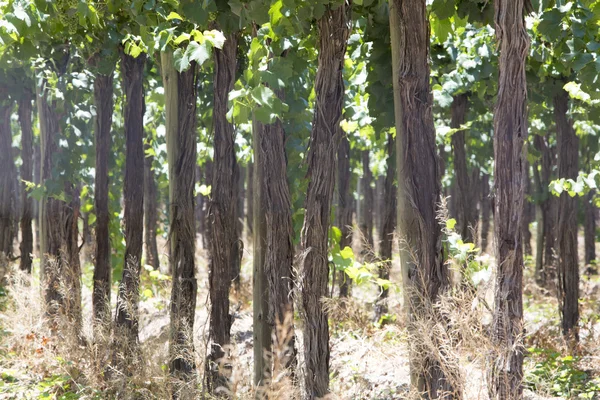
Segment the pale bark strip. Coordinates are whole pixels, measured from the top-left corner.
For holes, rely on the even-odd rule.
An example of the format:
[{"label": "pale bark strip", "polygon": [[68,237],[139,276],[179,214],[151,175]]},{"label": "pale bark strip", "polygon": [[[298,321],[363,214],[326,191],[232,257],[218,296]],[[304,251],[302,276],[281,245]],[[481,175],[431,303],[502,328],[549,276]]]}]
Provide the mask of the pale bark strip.
[{"label": "pale bark strip", "polygon": [[336,152],[340,137],[338,127],[342,112],[342,105],[344,94],[344,86],[342,74],[345,52],[350,29],[350,4],[344,3],[335,9],[327,8],[324,15],[317,23],[319,31],[319,47],[318,66],[315,84],[316,101],[313,124],[307,157],[309,183],[306,198],[304,223],[301,234],[300,275],[300,282],[302,294],[302,313],[305,328],[303,336],[304,346],[303,399],[313,399],[325,396],[329,390],[329,334],[327,313],[323,309],[321,299],[327,295],[329,269],[328,260],[328,234],[335,179]]},{"label": "pale bark strip", "polygon": [[523,249],[521,223],[523,215],[525,188],[527,176],[525,169],[526,158],[524,143],[527,137],[527,89],[525,67],[530,41],[525,27],[524,14],[524,0],[497,0],[495,4],[496,35],[500,51],[499,66],[498,96],[494,117],[494,143],[495,217],[494,221],[497,268],[492,336],[496,351],[491,355],[488,373],[488,385],[490,397],[494,399],[518,399],[522,397],[523,359],[523,304],[522,299],[523,279]]}]

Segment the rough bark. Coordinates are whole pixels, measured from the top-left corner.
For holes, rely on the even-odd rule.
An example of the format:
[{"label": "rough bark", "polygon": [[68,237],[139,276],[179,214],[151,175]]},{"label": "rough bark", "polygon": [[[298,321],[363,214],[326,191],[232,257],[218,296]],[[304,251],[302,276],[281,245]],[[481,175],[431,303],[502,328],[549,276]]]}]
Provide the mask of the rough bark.
[{"label": "rough bark", "polygon": [[[60,317],[62,329],[67,329],[72,333],[77,335],[81,327],[81,274],[78,243],[79,195],[74,185],[58,173],[55,163],[56,156],[61,153],[58,144],[61,136],[55,102],[48,103],[49,89],[45,80],[37,89],[37,101],[40,126],[41,158],[41,184],[48,188],[51,182],[61,187],[69,202],[62,201],[51,192],[41,200],[40,215],[41,225],[40,229],[41,241],[40,252],[42,256],[42,274],[46,311],[50,319],[51,329],[56,329]],[[66,318],[66,324],[62,318]]]},{"label": "rough bark", "polygon": [[[451,139],[453,154],[456,185],[454,192],[454,200],[456,215],[458,232],[466,242],[473,242],[473,229],[476,222],[476,210],[473,203],[472,189],[468,171],[465,140],[466,132],[462,129],[453,134]],[[451,128],[458,130],[465,121],[468,102],[468,94],[455,95],[451,107]]]},{"label": "rough bark", "polygon": [[596,252],[595,248],[596,234],[596,209],[593,203],[593,199],[596,191],[590,191],[583,200],[584,204],[584,243],[585,255],[584,259],[589,273],[597,273],[596,264]]},{"label": "rough bark", "polygon": [[[210,195],[206,196],[202,195],[203,202],[204,206],[202,210],[202,221],[203,225],[202,234],[202,238],[203,248],[210,249],[210,239],[211,231],[209,214],[210,212]],[[207,187],[211,186],[213,174],[213,164],[212,160],[206,160],[204,167],[204,171],[202,171],[202,175],[204,178],[204,183]]]},{"label": "rough bark", "polygon": [[492,207],[490,195],[490,191],[489,174],[483,173],[481,180],[481,239],[481,248],[484,253],[487,250],[489,241],[489,234],[490,222],[492,218]]},{"label": "rough bark", "polygon": [[247,228],[250,236],[253,232],[253,221],[254,215],[253,211],[254,181],[253,174],[254,176],[254,163],[250,162],[247,167],[247,183],[246,204],[247,210],[246,214]]},{"label": "rough bark", "polygon": [[146,55],[142,54],[135,58],[123,52],[121,56],[122,66],[122,72],[124,79],[123,85],[125,96],[125,136],[126,142],[124,194],[125,256],[124,260],[123,275],[117,296],[115,334],[127,344],[123,352],[126,359],[131,355],[135,356],[138,345],[138,321],[139,289],[143,240],[144,182],[144,152],[143,145],[144,133],[143,118],[145,106],[144,101],[143,75]]},{"label": "rough bark", "polygon": [[13,156],[12,143],[12,137],[10,119],[14,105],[6,99],[2,99],[3,103],[0,107],[0,153],[2,156],[0,159],[0,186],[2,189],[0,192],[0,253],[10,258],[13,254],[14,224],[17,219],[16,188],[14,184],[14,180],[16,175],[16,169]]},{"label": "rough bark", "polygon": [[532,255],[532,248],[531,244],[532,236],[530,229],[530,223],[534,221],[535,215],[535,210],[534,206],[528,199],[532,194],[532,188],[531,181],[529,175],[529,163],[525,160],[525,193],[526,197],[524,201],[524,207],[523,214],[521,230],[522,229],[523,244],[524,254],[530,256]]},{"label": "rough bark", "polygon": [[[167,140],[167,147],[169,167],[169,192],[170,214],[169,244],[171,248],[170,267],[172,278],[169,355],[170,359],[170,371],[176,382],[173,389],[173,398],[188,398],[193,396],[193,390],[188,383],[193,380],[196,367],[193,340],[197,287],[195,272],[195,230],[194,205],[196,154],[196,65],[193,61],[187,71],[181,72],[175,70],[172,52],[163,52],[161,56],[161,67],[165,89]],[[178,381],[188,382],[182,384]]]},{"label": "rough bark", "polygon": [[[392,256],[393,236],[396,225],[396,205],[397,189],[394,184],[394,180],[396,172],[396,155],[395,148],[396,144],[395,137],[388,133],[387,150],[386,173],[383,188],[383,198],[379,222],[380,242],[379,259],[382,264],[379,269],[379,278],[389,281]],[[382,288],[380,292],[376,308],[376,317],[378,321],[382,316],[388,312],[387,300],[389,292],[388,288]]]},{"label": "rough bark", "polygon": [[[157,214],[158,206],[158,194],[156,182],[156,175],[153,168],[154,156],[146,153],[144,161],[144,236],[146,259],[146,264],[152,266],[154,270],[160,269],[160,263],[157,242],[157,232],[158,226],[157,222],[158,218]],[[150,148],[150,145],[147,141],[144,146],[145,150]]]},{"label": "rough bark", "polygon": [[327,295],[329,268],[327,259],[331,206],[334,191],[336,154],[341,133],[337,128],[341,117],[344,92],[344,84],[342,74],[344,59],[350,27],[350,4],[344,3],[334,10],[328,7],[317,23],[319,32],[319,48],[318,65],[315,83],[316,102],[312,129],[307,158],[309,182],[305,204],[305,214],[301,237],[300,272],[301,276],[302,308],[305,330],[303,337],[304,342],[303,399],[313,399],[325,396],[329,389],[329,341],[328,318],[320,300]]},{"label": "rough bark", "polygon": [[521,229],[524,201],[524,189],[527,177],[525,169],[526,157],[524,150],[524,143],[527,137],[527,90],[525,66],[530,40],[525,27],[524,14],[524,0],[511,1],[507,0],[497,0],[495,4],[495,14],[496,36],[500,52],[499,63],[498,97],[494,115],[494,146],[495,212],[494,216],[495,248],[497,263],[497,274],[495,280],[495,297],[493,321],[491,335],[497,352],[491,356],[488,374],[488,386],[490,399],[517,399],[522,397],[523,357],[523,304],[522,300],[523,256]]},{"label": "rough bark", "polygon": [[266,357],[271,348],[271,326],[268,320],[269,316],[270,298],[269,282],[266,272],[266,255],[268,247],[267,240],[266,211],[266,169],[264,157],[263,143],[265,134],[265,127],[254,118],[253,123],[253,151],[254,155],[253,178],[253,207],[254,211],[253,232],[253,308],[254,362],[254,384],[258,387],[263,386],[264,380],[269,378],[269,363]]},{"label": "rough bark", "polygon": [[[417,2],[408,2],[401,0],[391,0],[390,5],[390,18],[394,99],[397,140],[398,213],[397,219],[408,328],[416,343],[423,333],[417,327],[420,321],[426,321],[426,313],[435,312],[433,305],[439,296],[449,285],[449,272],[442,253],[441,228],[436,216],[441,194],[441,177],[435,142],[435,130],[432,111],[433,100],[429,82],[429,27],[425,0]],[[454,383],[458,372],[440,364],[439,358],[423,347],[413,346],[410,353],[411,382],[413,387],[430,398],[446,398],[460,395]]]},{"label": "rough bark", "polygon": [[[558,297],[561,315],[563,336],[577,340],[579,315],[578,303],[579,295],[579,274],[577,240],[577,198],[571,196],[563,191],[558,200],[558,213],[556,247],[557,253]],[[575,132],[572,121],[567,114],[568,110],[569,94],[562,89],[554,98],[554,114],[557,130],[558,170],[558,177],[566,179],[577,179],[578,171],[579,140]]]},{"label": "rough bark", "polygon": [[[294,253],[291,197],[287,177],[287,162],[285,148],[285,134],[282,122],[278,119],[275,123],[263,126],[260,146],[262,169],[262,178],[263,182],[261,186],[264,190],[264,196],[261,197],[265,204],[266,244],[264,271],[268,282],[268,297],[269,303],[267,320],[274,335],[277,350],[284,350],[284,354],[279,354],[280,360],[284,367],[293,368],[296,362],[294,329],[293,324],[294,303],[292,293],[294,285],[293,268]],[[278,92],[278,96],[283,99],[283,93]],[[286,324],[285,329],[280,328]]]},{"label": "rough bark", "polygon": [[[204,230],[204,198],[201,193],[197,193],[195,201],[195,211],[196,229],[196,233],[201,235]],[[200,165],[196,165],[196,177],[197,181],[196,183],[198,186],[202,184],[202,170]],[[202,247],[204,248],[204,243]]]},{"label": "rough bark", "polygon": [[207,372],[207,386],[210,393],[214,393],[219,386],[227,386],[226,372],[219,369],[218,362],[225,356],[224,347],[230,343],[230,332],[232,317],[229,313],[229,292],[231,284],[231,271],[234,260],[237,237],[236,219],[237,179],[238,170],[234,142],[235,137],[232,124],[227,121],[228,101],[228,94],[232,90],[235,79],[237,46],[237,34],[227,34],[223,49],[214,49],[214,103],[213,116],[214,138],[214,154],[209,222],[211,231],[210,239],[211,259],[209,269],[209,287],[211,304],[209,334],[210,348],[206,364]]},{"label": "rough bark", "polygon": [[[337,176],[338,202],[336,210],[336,223],[341,231],[341,237],[339,245],[341,249],[352,245],[351,229],[352,223],[352,208],[353,198],[350,189],[351,174],[350,163],[350,144],[347,135],[340,131],[341,139],[338,149],[337,160],[338,175]],[[340,287],[339,292],[339,297],[347,297],[349,294],[350,280],[344,271],[339,271],[338,278]],[[341,131],[341,126],[337,128]]]},{"label": "rough bark", "polygon": [[[21,171],[21,180],[29,182],[33,181],[33,141],[32,118],[32,94],[28,93],[25,97],[19,101],[18,111],[19,121],[21,128],[21,143],[22,147],[21,156],[22,160]],[[32,264],[33,244],[32,217],[33,219],[33,200],[28,196],[26,183],[22,181],[21,186],[21,196],[23,203],[20,224],[21,232],[20,257],[20,270],[31,273]]]},{"label": "rough bark", "polygon": [[362,248],[361,252],[363,257],[367,260],[371,260],[374,252],[373,246],[374,246],[373,232],[374,224],[373,212],[374,200],[374,194],[372,186],[373,176],[370,166],[370,157],[369,150],[362,150],[361,155],[362,169],[363,173],[361,182],[362,188],[363,201],[360,224],[360,228],[362,236]]},{"label": "rough bark", "polygon": [[542,255],[538,256],[536,263],[536,279],[540,285],[545,285],[550,276],[551,269],[554,264],[554,247],[556,234],[555,229],[557,200],[549,192],[549,186],[551,179],[553,166],[555,158],[551,149],[548,144],[547,139],[540,135],[534,136],[534,145],[537,151],[541,152],[541,158],[538,165],[534,169],[534,177],[536,180],[542,224],[542,243],[538,245],[542,247]]},{"label": "rough bark", "polygon": [[110,220],[109,205],[109,180],[108,169],[111,146],[111,132],[113,108],[113,75],[98,74],[94,83],[94,99],[96,107],[95,136],[96,163],[95,168],[95,189],[94,196],[96,219],[96,225],[95,234],[96,238],[95,251],[95,264],[93,280],[94,284],[92,299],[94,320],[99,323],[99,327],[106,327],[106,323],[111,317],[110,307],[111,287],[111,252],[109,224]]},{"label": "rough bark", "polygon": [[[41,150],[40,141],[39,139],[35,141],[34,148],[34,168],[33,177],[35,185],[39,185],[41,181]],[[34,201],[35,227],[36,249],[40,255],[40,244],[41,240],[40,235],[40,209],[41,201]]]},{"label": "rough bark", "polygon": [[244,247],[242,238],[243,230],[244,213],[245,193],[244,186],[245,172],[245,168],[239,166],[239,171],[237,177],[237,199],[236,234],[236,244],[234,248],[233,262],[231,274],[235,291],[239,292],[241,288],[241,262],[243,254],[243,249]]}]

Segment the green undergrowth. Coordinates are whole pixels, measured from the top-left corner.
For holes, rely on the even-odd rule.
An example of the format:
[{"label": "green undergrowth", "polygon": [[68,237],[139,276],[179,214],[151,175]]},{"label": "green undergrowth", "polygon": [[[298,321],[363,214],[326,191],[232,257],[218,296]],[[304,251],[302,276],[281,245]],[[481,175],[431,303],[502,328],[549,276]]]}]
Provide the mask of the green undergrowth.
[{"label": "green undergrowth", "polygon": [[565,356],[554,350],[533,347],[528,349],[528,354],[525,369],[524,383],[526,387],[539,394],[555,396],[568,399],[597,399],[600,394],[600,378],[593,376],[592,372],[583,368],[582,363],[582,358],[578,356]]}]

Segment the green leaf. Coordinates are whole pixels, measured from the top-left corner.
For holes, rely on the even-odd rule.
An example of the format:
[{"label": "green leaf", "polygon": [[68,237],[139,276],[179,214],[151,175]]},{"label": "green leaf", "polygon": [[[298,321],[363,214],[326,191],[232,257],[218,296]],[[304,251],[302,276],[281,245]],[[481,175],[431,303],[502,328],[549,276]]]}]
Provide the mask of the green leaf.
[{"label": "green leaf", "polygon": [[354,257],[353,251],[351,247],[347,246],[345,247],[340,252],[340,256],[345,259],[353,259]]},{"label": "green leaf", "polygon": [[256,87],[251,91],[251,96],[257,104],[261,106],[272,107],[276,96],[274,92],[268,87],[264,85],[260,85]]},{"label": "green leaf", "polygon": [[437,16],[440,20],[444,20],[449,18],[453,16],[455,12],[455,0],[434,0],[431,9]]},{"label": "green leaf", "polygon": [[457,221],[455,220],[457,219],[451,218],[446,221],[446,228],[449,230],[453,230],[456,225]]},{"label": "green leaf", "polygon": [[169,15],[166,17],[167,21],[171,20],[176,19],[183,21],[184,21],[184,18],[182,16],[175,12],[171,11]]},{"label": "green leaf", "polygon": [[180,72],[184,71],[188,69],[190,65],[189,55],[188,55],[186,50],[184,53],[184,50],[180,48],[177,48],[173,54],[174,64],[176,70]]},{"label": "green leaf", "polygon": [[178,45],[186,41],[189,41],[191,36],[189,33],[181,33],[173,42],[173,44],[177,46]]}]

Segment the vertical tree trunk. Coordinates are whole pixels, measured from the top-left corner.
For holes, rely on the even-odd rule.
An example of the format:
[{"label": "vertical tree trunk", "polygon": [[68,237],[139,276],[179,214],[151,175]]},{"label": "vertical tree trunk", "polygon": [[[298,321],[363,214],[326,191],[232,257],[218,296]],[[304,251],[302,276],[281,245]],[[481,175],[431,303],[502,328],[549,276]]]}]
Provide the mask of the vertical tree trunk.
[{"label": "vertical tree trunk", "polygon": [[[379,277],[385,280],[389,280],[392,256],[393,236],[396,224],[396,205],[397,189],[394,184],[394,180],[396,172],[396,155],[395,151],[396,141],[393,135],[388,133],[387,150],[386,173],[383,188],[383,198],[379,221],[380,243],[379,258],[382,263],[379,270]],[[387,300],[390,289],[381,289],[376,308],[376,317],[378,321],[382,316],[388,312]]]},{"label": "vertical tree trunk", "polygon": [[270,184],[266,180],[265,152],[261,148],[265,140],[265,127],[254,118],[253,123],[253,151],[254,155],[253,176],[254,181],[253,186],[253,228],[253,297],[254,373],[254,385],[258,387],[262,386],[270,371],[268,362],[265,356],[271,350],[271,326],[268,320],[269,315],[270,299],[269,281],[266,272],[266,255],[268,246],[267,239],[266,212],[266,184]]},{"label": "vertical tree trunk", "polygon": [[[21,137],[22,149],[21,156],[22,160],[21,173],[21,180],[31,182],[33,179],[33,141],[32,118],[32,95],[28,92],[23,99],[19,100],[18,113],[21,130]],[[32,218],[33,216],[33,199],[28,198],[27,187],[24,181],[21,185],[21,196],[23,203],[20,225],[21,229],[21,237],[20,252],[21,256],[20,263],[20,270],[31,273],[32,264],[33,244]]]},{"label": "vertical tree trunk", "polygon": [[253,162],[249,162],[247,168],[247,182],[246,205],[247,209],[246,216],[247,225],[249,236],[252,236],[253,230],[253,223],[254,215],[253,211],[254,181],[253,174],[254,176],[254,166]]},{"label": "vertical tree trunk", "polygon": [[243,249],[244,247],[242,237],[243,232],[244,212],[245,194],[244,185],[245,175],[246,175],[244,167],[239,167],[239,171],[237,177],[237,190],[238,194],[237,198],[236,235],[236,245],[234,246],[234,250],[232,270],[232,279],[236,293],[239,292],[241,287],[241,261],[243,254]]},{"label": "vertical tree trunk", "polygon": [[595,244],[596,236],[596,211],[593,200],[596,191],[590,191],[584,199],[584,211],[585,215],[584,220],[584,233],[585,263],[587,267],[588,273],[597,273],[597,269],[595,264],[596,258]]},{"label": "vertical tree trunk", "polygon": [[2,189],[0,192],[0,253],[8,257],[12,257],[13,253],[14,225],[16,218],[16,189],[14,182],[16,171],[13,155],[12,144],[12,137],[10,119],[14,105],[6,99],[2,99],[3,103],[0,107],[0,153],[2,156],[0,159],[0,186]]},{"label": "vertical tree trunk", "polygon": [[532,237],[529,225],[534,220],[535,214],[535,210],[532,203],[526,198],[532,195],[532,190],[531,181],[529,175],[529,163],[525,161],[525,192],[526,197],[524,201],[524,208],[523,212],[522,225],[521,227],[522,231],[524,254],[530,256],[532,255],[532,248],[531,243]]},{"label": "vertical tree trunk", "polygon": [[[268,282],[268,314],[267,319],[270,331],[274,332],[276,344],[288,347],[284,354],[280,355],[284,367],[293,368],[296,360],[293,324],[293,316],[294,310],[292,292],[294,286],[293,267],[294,252],[293,239],[292,209],[290,192],[287,179],[287,165],[285,147],[285,134],[282,122],[278,120],[272,124],[264,125],[258,131],[259,135],[258,158],[255,166],[260,175],[254,191],[263,190],[260,198],[265,206],[264,214],[266,247],[264,254],[264,273]],[[287,324],[284,329],[278,329],[278,324],[282,325]],[[278,96],[283,100],[283,93],[278,91]]]},{"label": "vertical tree trunk", "polygon": [[369,150],[363,150],[361,153],[361,158],[363,170],[363,174],[361,182],[362,186],[363,202],[360,225],[361,232],[363,236],[362,253],[363,257],[367,260],[371,260],[373,256],[374,247],[373,230],[374,221],[373,216],[374,194],[372,186],[373,176],[370,166],[370,157]]},{"label": "vertical tree trunk", "polygon": [[[476,213],[474,211],[475,207],[472,201],[472,190],[468,172],[465,142],[465,131],[461,130],[454,133],[451,138],[454,162],[456,185],[454,192],[455,211],[456,211],[458,231],[465,242],[473,243],[473,238],[472,229],[475,222]],[[468,94],[463,94],[454,96],[451,108],[451,128],[458,130],[465,121],[468,102]]]},{"label": "vertical tree trunk", "polygon": [[527,90],[525,66],[530,40],[525,27],[524,14],[524,0],[497,0],[495,4],[496,35],[500,53],[499,66],[498,96],[494,117],[494,140],[495,218],[494,223],[497,264],[494,310],[492,329],[492,340],[499,352],[490,361],[488,388],[491,399],[516,399],[522,397],[523,333],[523,305],[522,300],[523,254],[521,232],[521,223],[523,215],[525,179],[526,180],[524,144],[527,137]]},{"label": "vertical tree trunk", "polygon": [[328,318],[320,300],[327,295],[329,268],[327,260],[331,205],[334,190],[336,153],[341,133],[337,128],[341,117],[344,88],[342,73],[347,41],[350,29],[350,4],[344,3],[334,10],[328,7],[324,15],[317,23],[319,31],[319,52],[317,73],[315,83],[316,103],[309,148],[307,156],[309,184],[306,197],[304,222],[301,234],[301,275],[302,307],[305,330],[303,337],[304,341],[304,388],[303,398],[312,400],[327,395],[329,388],[329,341]]},{"label": "vertical tree trunk", "polygon": [[541,184],[541,179],[537,164],[534,165],[533,172],[534,186],[538,200],[535,205],[535,218],[537,222],[536,235],[536,248],[535,271],[535,278],[538,285],[543,285],[545,281],[543,262],[544,248],[544,226],[542,202],[542,196],[543,190]]},{"label": "vertical tree trunk", "polygon": [[[578,331],[577,327],[579,319],[578,299],[579,295],[579,274],[577,240],[577,199],[563,191],[558,200],[557,251],[558,292],[562,324],[563,336],[578,340]],[[577,179],[578,172],[579,140],[573,127],[573,121],[567,116],[569,96],[565,90],[554,96],[554,112],[557,129],[558,171],[558,178]]]},{"label": "vertical tree trunk", "polygon": [[555,225],[556,215],[556,199],[549,192],[549,186],[551,179],[554,157],[546,139],[540,135],[534,136],[534,145],[537,151],[541,153],[540,165],[533,169],[538,173],[537,181],[540,207],[542,226],[542,249],[543,255],[539,256],[543,258],[539,267],[536,266],[537,272],[537,280],[540,285],[545,285],[550,276],[550,268],[554,263]]},{"label": "vertical tree trunk", "polygon": [[481,227],[481,248],[484,253],[487,250],[489,241],[489,233],[490,221],[492,217],[492,208],[490,194],[489,174],[483,172],[481,183],[481,220],[482,218]]},{"label": "vertical tree trunk", "polygon": [[[39,139],[35,141],[34,148],[34,170],[33,175],[34,183],[38,186],[41,182],[41,154],[40,141]],[[36,249],[40,258],[41,258],[40,249],[40,244],[41,240],[40,235],[40,209],[41,201],[34,201],[35,225]]]},{"label": "vertical tree trunk", "polygon": [[[204,230],[204,198],[201,193],[197,193],[195,201],[195,211],[196,229],[196,233],[201,235]],[[200,165],[196,165],[196,170],[195,174],[197,182],[195,183],[199,186],[201,185],[203,180],[202,177],[202,170]],[[204,249],[204,243],[203,246]]]},{"label": "vertical tree trunk", "polygon": [[[420,321],[425,321],[426,313],[434,312],[433,304],[449,284],[449,272],[443,258],[441,240],[441,227],[437,220],[437,206],[440,201],[441,189],[441,179],[435,141],[435,130],[432,111],[433,101],[429,81],[429,28],[425,0],[410,3],[402,0],[391,0],[390,5],[390,17],[392,60],[397,147],[398,208],[397,221],[401,249],[400,254],[405,292],[405,305],[408,315],[408,332],[416,337],[423,334],[417,327]],[[411,384],[429,398],[460,396],[454,383],[458,371],[454,371],[447,365],[442,366],[438,358],[428,350],[414,346],[411,350]]]},{"label": "vertical tree trunk", "polygon": [[143,80],[146,55],[142,54],[135,58],[122,52],[122,73],[124,77],[123,87],[126,99],[125,108],[125,128],[126,146],[124,192],[125,256],[124,262],[123,275],[118,291],[116,309],[116,336],[126,341],[126,347],[124,353],[126,359],[136,353],[138,345],[138,319],[139,289],[143,240],[144,182],[144,153],[143,144],[144,134],[143,117],[145,110]]},{"label": "vertical tree trunk", "polygon": [[[153,169],[154,156],[151,154],[145,154],[144,165],[144,215],[145,231],[144,229],[146,252],[146,264],[152,266],[154,270],[160,269],[160,263],[157,242],[157,212],[158,206],[157,204],[158,196],[155,173]],[[149,149],[150,145],[147,141],[144,149]]]},{"label": "vertical tree trunk", "polygon": [[96,163],[95,168],[95,189],[94,196],[95,202],[96,224],[95,266],[93,280],[94,284],[92,298],[94,318],[100,328],[106,328],[111,316],[110,308],[111,270],[111,252],[109,224],[110,220],[109,205],[109,183],[108,168],[111,145],[111,132],[113,108],[113,75],[98,74],[94,83],[94,99],[96,107],[95,134]]},{"label": "vertical tree trunk", "polygon": [[78,242],[79,194],[72,183],[58,175],[54,160],[61,151],[58,146],[60,132],[56,110],[56,104],[48,102],[49,90],[44,80],[41,87],[37,87],[38,92],[37,96],[38,112],[40,124],[41,158],[41,184],[48,188],[50,182],[61,185],[66,196],[71,199],[68,203],[57,198],[54,193],[47,194],[41,201],[40,214],[41,226],[40,230],[41,240],[40,252],[42,257],[42,274],[47,315],[52,319],[51,324],[52,330],[57,328],[55,317],[61,315],[67,318],[69,332],[78,335],[81,325],[81,293],[79,253]]},{"label": "vertical tree trunk", "polygon": [[[210,195],[208,196],[203,196],[203,200],[204,206],[202,211],[203,213],[202,218],[203,222],[202,239],[203,247],[206,249],[210,249],[211,231],[209,212],[210,212]],[[204,184],[208,186],[212,186],[213,170],[213,160],[206,160],[204,167],[203,175],[204,179]]]},{"label": "vertical tree trunk", "polygon": [[212,231],[210,243],[211,253],[209,276],[209,285],[211,305],[209,334],[210,350],[206,364],[207,372],[207,385],[210,393],[214,393],[219,386],[227,387],[227,378],[218,366],[218,360],[226,356],[223,347],[230,343],[230,331],[232,320],[229,310],[229,292],[231,284],[231,272],[234,261],[237,238],[237,210],[237,178],[238,170],[234,142],[235,137],[232,124],[227,121],[228,101],[228,94],[232,90],[235,79],[237,47],[237,34],[228,34],[223,49],[214,49],[214,106],[213,115],[214,137],[214,156],[209,224]]},{"label": "vertical tree trunk", "polygon": [[165,89],[167,140],[167,147],[169,167],[169,189],[170,217],[169,241],[171,249],[170,266],[173,275],[172,279],[169,352],[170,362],[170,371],[175,381],[172,397],[186,399],[194,396],[194,385],[190,385],[196,368],[193,341],[197,285],[195,274],[195,234],[194,201],[196,156],[196,65],[193,61],[187,71],[181,72],[175,70],[172,53],[168,51],[161,54],[161,67]]},{"label": "vertical tree trunk", "polygon": [[[338,171],[337,179],[338,195],[338,204],[336,210],[336,223],[341,231],[340,250],[352,245],[351,229],[352,223],[352,208],[353,198],[350,189],[351,172],[350,161],[350,144],[347,135],[338,127],[341,140],[338,149],[338,163],[337,167]],[[340,297],[347,297],[349,294],[350,282],[349,278],[343,270],[338,273],[340,287],[339,292]]]}]

